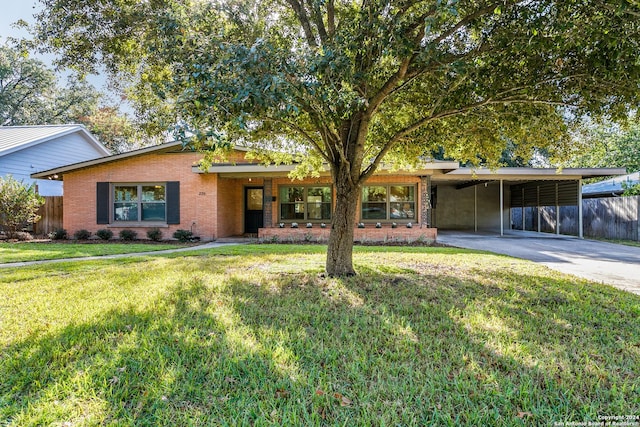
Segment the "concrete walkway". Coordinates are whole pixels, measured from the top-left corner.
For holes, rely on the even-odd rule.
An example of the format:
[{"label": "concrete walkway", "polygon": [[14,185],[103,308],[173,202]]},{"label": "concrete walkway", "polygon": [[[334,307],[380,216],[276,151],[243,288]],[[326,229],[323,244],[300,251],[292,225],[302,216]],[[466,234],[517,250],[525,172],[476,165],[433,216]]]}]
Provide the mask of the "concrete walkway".
[{"label": "concrete walkway", "polygon": [[[493,233],[477,232],[438,231],[438,242],[452,246],[492,252],[534,261],[559,271],[588,279],[593,281],[612,285],[620,289],[640,295],[640,248],[636,247],[544,233],[509,231],[503,236]],[[0,268],[4,268],[87,260],[115,259],[129,257],[184,252],[254,242],[255,239],[237,238],[239,239],[221,239],[217,241],[189,247],[157,251],[76,258],[22,262],[0,264]]]},{"label": "concrete walkway", "polygon": [[588,279],[597,282],[612,285],[620,289],[640,295],[640,247],[629,246],[566,236],[543,233],[515,231],[507,231],[503,237],[498,234],[445,231],[438,230],[438,242],[451,246],[488,251],[534,261],[559,271]]},{"label": "concrete walkway", "polygon": [[84,257],[61,259],[45,260],[21,262],[5,263],[0,264],[0,268],[4,268],[28,266],[75,261],[98,260],[115,259],[131,257],[184,252],[198,250],[245,243],[250,243],[249,239],[242,240],[238,239],[232,240],[234,239],[224,240],[220,239],[220,240],[199,245],[172,249],[135,253],[118,254],[110,255]]}]

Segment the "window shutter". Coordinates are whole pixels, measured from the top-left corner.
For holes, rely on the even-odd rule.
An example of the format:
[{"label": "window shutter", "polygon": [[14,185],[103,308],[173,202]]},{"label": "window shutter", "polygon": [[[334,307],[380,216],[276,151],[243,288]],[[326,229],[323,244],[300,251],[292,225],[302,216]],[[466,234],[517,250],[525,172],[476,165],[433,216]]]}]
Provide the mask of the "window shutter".
[{"label": "window shutter", "polygon": [[110,184],[107,182],[97,182],[97,201],[96,205],[97,219],[97,224],[109,224],[110,216],[110,209],[109,205],[110,195]]},{"label": "window shutter", "polygon": [[167,224],[180,224],[180,182],[176,181],[166,182],[166,200],[167,220]]}]

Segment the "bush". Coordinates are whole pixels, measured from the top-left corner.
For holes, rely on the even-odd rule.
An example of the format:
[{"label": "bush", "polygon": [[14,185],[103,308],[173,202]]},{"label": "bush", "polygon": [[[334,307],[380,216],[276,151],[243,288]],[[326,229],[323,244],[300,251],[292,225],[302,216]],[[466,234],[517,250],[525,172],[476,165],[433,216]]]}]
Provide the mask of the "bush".
[{"label": "bush", "polygon": [[133,230],[128,229],[124,229],[119,232],[119,236],[121,240],[127,241],[131,241],[137,238],[137,232]]},{"label": "bush", "polygon": [[67,239],[68,235],[67,230],[63,229],[55,229],[53,232],[49,233],[49,237],[53,240],[63,240]]},{"label": "bush", "polygon": [[163,237],[162,231],[159,228],[155,227],[150,229],[146,232],[148,238],[153,241],[161,241]]},{"label": "bush", "polygon": [[107,229],[99,229],[96,233],[96,234],[100,239],[105,240],[109,240],[113,237],[113,233],[111,230]]},{"label": "bush", "polygon": [[44,202],[44,198],[35,193],[35,185],[26,185],[21,182],[16,180],[10,175],[4,177],[0,177],[0,226],[6,233],[8,238],[14,238],[17,232],[29,224],[37,222],[41,217],[37,214],[38,209]]},{"label": "bush", "polygon": [[75,240],[87,240],[91,236],[91,232],[85,229],[80,229],[75,232],[74,235]]},{"label": "bush", "polygon": [[625,196],[635,196],[640,195],[640,183],[638,183],[632,184],[627,182],[623,182],[622,187],[624,191],[622,195]]},{"label": "bush", "polygon": [[194,237],[192,232],[189,230],[178,229],[173,233],[173,237],[177,239],[181,242],[187,242],[191,241]]}]

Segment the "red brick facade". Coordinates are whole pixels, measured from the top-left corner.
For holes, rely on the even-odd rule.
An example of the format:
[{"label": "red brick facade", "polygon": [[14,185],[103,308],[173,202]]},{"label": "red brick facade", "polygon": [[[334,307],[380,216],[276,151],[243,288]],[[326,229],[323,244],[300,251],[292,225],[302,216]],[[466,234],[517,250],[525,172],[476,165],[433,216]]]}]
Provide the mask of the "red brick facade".
[{"label": "red brick facade", "polygon": [[[98,182],[121,183],[160,183],[174,181],[180,182],[180,224],[159,226],[165,238],[171,238],[176,229],[188,229],[204,240],[208,240],[242,233],[242,225],[236,219],[242,218],[242,205],[241,186],[234,179],[219,186],[219,177],[215,174],[200,174],[192,172],[192,165],[200,159],[197,153],[168,153],[166,154],[149,154],[99,165],[67,173],[64,177],[64,217],[63,226],[71,234],[80,229],[86,229],[94,233],[100,228],[110,228],[116,236],[119,231],[125,228],[135,230],[140,238],[146,238],[146,231],[157,224],[131,224],[97,224],[97,207],[96,186]],[[228,220],[224,218],[231,218],[236,220]]]},{"label": "red brick facade", "polygon": [[[152,227],[159,227],[165,239],[170,238],[177,229],[190,230],[204,241],[224,237],[245,234],[245,187],[262,187],[266,181],[272,191],[265,191],[271,208],[267,219],[271,219],[270,224],[264,224],[264,229],[273,228],[273,232],[284,232],[278,226],[280,219],[279,188],[284,185],[299,185],[330,184],[330,178],[326,176],[298,181],[293,181],[287,176],[263,178],[254,173],[251,177],[238,177],[228,178],[226,174],[210,173],[198,173],[192,169],[202,155],[197,153],[173,153],[151,152],[70,171],[64,174],[64,218],[63,227],[71,234],[80,229],[85,229],[95,233],[98,229],[107,228],[112,230],[116,237],[121,229],[134,229],[140,238],[146,238],[146,232]],[[107,224],[99,224],[97,218],[97,183],[122,184],[149,184],[179,182],[179,198],[180,214],[179,224],[157,224],[140,222],[130,223],[119,223],[112,220]],[[413,229],[407,229],[402,223],[394,230],[388,220],[381,229],[376,229],[372,220],[368,222],[365,229],[356,234],[366,240],[401,240],[422,238],[435,239],[435,230],[429,232],[420,228],[419,208],[421,201],[420,178],[416,176],[383,174],[371,178],[370,184],[411,184],[416,186],[415,197],[416,216]],[[230,162],[246,163],[243,152],[237,151],[231,155]],[[328,233],[328,229],[320,230],[320,224],[315,223],[312,234]],[[113,198],[108,205],[113,211]],[[265,237],[273,235],[262,231]],[[300,224],[303,233],[305,224]]]}]

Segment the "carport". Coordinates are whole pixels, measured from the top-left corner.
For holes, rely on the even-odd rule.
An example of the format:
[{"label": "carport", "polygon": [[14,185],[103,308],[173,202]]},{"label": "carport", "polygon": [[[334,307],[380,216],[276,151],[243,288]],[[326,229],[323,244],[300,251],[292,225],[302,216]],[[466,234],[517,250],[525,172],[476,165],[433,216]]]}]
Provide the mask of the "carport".
[{"label": "carport", "polygon": [[[515,209],[535,208],[540,216],[542,207],[555,207],[555,233],[560,235],[560,206],[578,206],[578,237],[583,238],[582,215],[582,180],[588,178],[620,175],[625,173],[624,168],[565,168],[561,169],[543,168],[519,168],[511,167],[492,170],[483,168],[460,168],[431,175],[431,225],[441,230],[489,231],[504,235],[505,231],[515,227],[510,220],[510,210]],[[541,222],[538,216],[538,232],[541,232],[540,227]]]}]

